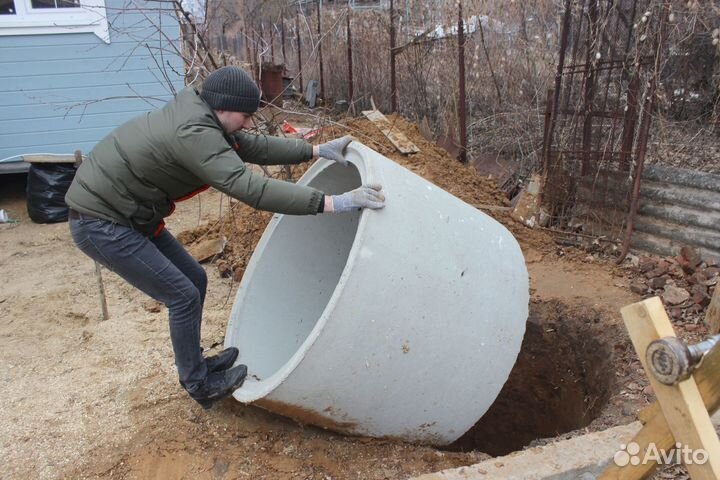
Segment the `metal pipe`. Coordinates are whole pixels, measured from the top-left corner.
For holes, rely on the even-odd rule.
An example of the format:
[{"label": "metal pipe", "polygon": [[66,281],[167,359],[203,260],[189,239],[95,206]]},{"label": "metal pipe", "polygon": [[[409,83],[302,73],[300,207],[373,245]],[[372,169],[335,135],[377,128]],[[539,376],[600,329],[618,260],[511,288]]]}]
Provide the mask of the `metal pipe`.
[{"label": "metal pipe", "polygon": [[398,109],[397,104],[396,74],[395,50],[396,43],[394,17],[394,0],[390,0],[390,59],[391,93],[391,111],[396,113]]},{"label": "metal pipe", "polygon": [[459,160],[463,163],[467,163],[467,140],[466,107],[465,61],[465,54],[464,50],[465,44],[463,13],[463,5],[461,0],[458,3],[458,77],[459,87],[458,110],[459,133],[461,150],[459,156]]},{"label": "metal pipe", "polygon": [[347,47],[348,69],[348,107],[351,108],[353,100],[354,91],[353,90],[353,70],[352,47],[351,20],[351,14],[352,10],[349,6],[346,19],[347,33]]},{"label": "metal pipe", "polygon": [[284,11],[281,23],[281,48],[283,61],[283,65],[286,66],[287,65],[286,44],[285,24]]},{"label": "metal pipe", "polygon": [[659,22],[658,33],[655,44],[655,63],[653,72],[647,94],[643,106],[643,112],[638,137],[635,174],[634,175],[632,193],[621,254],[616,263],[620,264],[628,254],[639,203],[640,189],[652,113],[655,103],[655,95],[658,77],[660,72],[661,50],[663,39],[664,29],[670,10],[668,2],[665,2],[663,6],[663,14]]},{"label": "metal pipe", "polygon": [[542,157],[543,161],[542,186],[539,200],[540,204],[544,195],[549,169],[549,160],[555,125],[557,118],[558,102],[559,104],[562,81],[562,74],[564,66],[568,37],[570,30],[571,8],[571,0],[565,0],[565,11],[561,28],[559,58],[556,72],[553,99],[550,114],[549,125],[544,140]]},{"label": "metal pipe", "polygon": [[304,90],[303,86],[302,67],[301,41],[299,18],[300,14],[300,5],[298,5],[298,9],[296,13],[296,35],[297,41],[298,63],[298,73],[300,91],[301,95]]},{"label": "metal pipe", "polygon": [[324,82],[323,63],[322,42],[321,19],[321,0],[317,0],[316,4],[317,18],[318,49],[319,59],[319,66],[320,88],[319,97],[325,100],[324,91]]}]

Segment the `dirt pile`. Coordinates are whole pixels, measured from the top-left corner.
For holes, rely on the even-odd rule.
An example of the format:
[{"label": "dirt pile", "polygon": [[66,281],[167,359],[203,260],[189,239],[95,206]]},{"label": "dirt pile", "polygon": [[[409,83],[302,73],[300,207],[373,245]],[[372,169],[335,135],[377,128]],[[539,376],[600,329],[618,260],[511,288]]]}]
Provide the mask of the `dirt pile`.
[{"label": "dirt pile", "polygon": [[[469,204],[479,208],[505,225],[516,237],[524,249],[529,246],[542,251],[548,251],[554,247],[552,238],[544,232],[528,228],[512,217],[508,210],[502,210],[510,204],[493,179],[480,175],[474,168],[463,165],[445,151],[422,136],[417,126],[396,115],[388,116],[393,128],[405,134],[421,150],[418,154],[402,155],[375,125],[366,119],[349,119],[343,124],[334,124],[323,129],[322,134],[313,140],[317,143],[348,134],[413,172],[423,177]],[[255,210],[239,202],[231,201],[231,207],[225,218],[215,224],[201,227],[195,230],[181,233],[178,237],[184,244],[189,245],[202,239],[224,236],[228,241],[226,250],[216,263],[222,275],[240,280],[254,249],[272,214]],[[309,168],[310,163],[291,167],[290,178],[297,180]],[[264,170],[273,177],[287,179],[289,171],[278,168]]]}]

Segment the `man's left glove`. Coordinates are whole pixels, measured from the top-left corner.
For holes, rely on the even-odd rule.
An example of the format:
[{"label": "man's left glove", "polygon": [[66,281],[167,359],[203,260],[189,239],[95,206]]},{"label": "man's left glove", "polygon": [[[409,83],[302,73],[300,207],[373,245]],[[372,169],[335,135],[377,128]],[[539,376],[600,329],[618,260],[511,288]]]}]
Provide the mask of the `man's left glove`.
[{"label": "man's left glove", "polygon": [[319,145],[319,151],[318,149],[319,156],[334,161],[343,165],[347,165],[347,160],[344,156],[344,152],[348,144],[354,139],[349,135],[345,136]]}]

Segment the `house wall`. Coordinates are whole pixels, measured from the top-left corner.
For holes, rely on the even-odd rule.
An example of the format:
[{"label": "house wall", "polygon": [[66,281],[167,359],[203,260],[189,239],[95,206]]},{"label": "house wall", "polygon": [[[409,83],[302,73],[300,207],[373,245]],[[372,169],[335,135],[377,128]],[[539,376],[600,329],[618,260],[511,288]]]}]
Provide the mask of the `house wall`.
[{"label": "house wall", "polygon": [[0,163],[22,160],[19,155],[38,153],[71,154],[78,149],[86,152],[115,127],[133,117],[162,105],[173,96],[173,92],[184,88],[183,62],[175,48],[179,48],[179,24],[168,2],[131,2],[123,0],[106,0],[106,9],[110,30],[110,43],[106,44],[93,33],[69,33],[42,35],[3,36],[0,28],[0,108]]}]

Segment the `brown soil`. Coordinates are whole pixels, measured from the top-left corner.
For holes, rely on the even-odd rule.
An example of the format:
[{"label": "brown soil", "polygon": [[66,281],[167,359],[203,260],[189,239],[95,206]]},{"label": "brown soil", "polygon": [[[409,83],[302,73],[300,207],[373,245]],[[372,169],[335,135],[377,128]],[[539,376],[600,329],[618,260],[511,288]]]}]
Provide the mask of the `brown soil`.
[{"label": "brown soil", "polygon": [[[168,335],[166,311],[143,307],[147,299],[116,276],[104,272],[111,320],[101,321],[93,264],[73,246],[65,224],[34,225],[25,214],[21,179],[0,176],[0,206],[20,223],[0,225],[0,362],[5,367],[0,417],[4,430],[0,446],[4,467],[2,476],[13,478],[224,478],[394,479],[478,462],[488,456],[475,449],[467,452],[446,451],[394,441],[347,437],[297,423],[228,399],[206,413],[190,400],[177,383]],[[525,421],[515,425],[512,445],[504,443],[502,431],[496,430],[489,443],[472,445],[494,453],[517,447],[536,438],[575,428],[568,436],[595,429],[634,421],[637,410],[653,398],[617,313],[620,307],[637,299],[607,263],[570,250],[560,250],[546,233],[524,227],[508,215],[487,210],[515,234],[524,251],[531,278],[533,313],[518,367],[493,413],[501,423],[516,415],[518,408],[527,412]],[[209,287],[203,323],[203,345],[221,345],[237,283],[270,216],[233,201],[212,190],[181,204],[167,225],[187,243],[222,233],[230,242],[223,256],[207,264]],[[462,166],[422,138],[415,127],[398,118],[391,118],[424,152],[407,158],[392,152],[380,132],[364,120],[349,123],[354,136],[473,205],[506,205],[501,193],[491,181]],[[575,421],[553,428],[563,406],[573,411]],[[519,386],[515,379],[526,376],[527,385]],[[521,404],[519,395],[537,396]],[[325,135],[342,134],[339,128]]]}]

